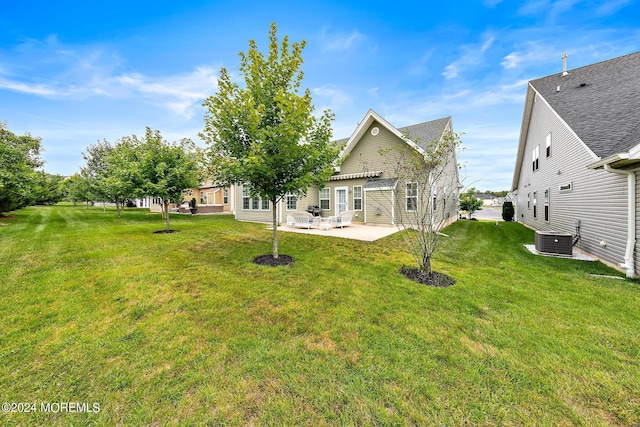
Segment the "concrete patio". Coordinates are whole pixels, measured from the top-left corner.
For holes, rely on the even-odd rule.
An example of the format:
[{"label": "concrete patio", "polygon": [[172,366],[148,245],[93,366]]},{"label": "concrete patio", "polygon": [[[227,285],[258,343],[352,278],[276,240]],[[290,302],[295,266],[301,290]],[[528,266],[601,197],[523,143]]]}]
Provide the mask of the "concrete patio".
[{"label": "concrete patio", "polygon": [[365,241],[371,242],[388,236],[397,232],[398,230],[396,226],[377,225],[368,225],[353,223],[351,225],[343,228],[333,228],[326,230],[315,227],[309,229],[303,228],[288,227],[285,223],[278,228],[281,231],[323,236],[337,237]]}]

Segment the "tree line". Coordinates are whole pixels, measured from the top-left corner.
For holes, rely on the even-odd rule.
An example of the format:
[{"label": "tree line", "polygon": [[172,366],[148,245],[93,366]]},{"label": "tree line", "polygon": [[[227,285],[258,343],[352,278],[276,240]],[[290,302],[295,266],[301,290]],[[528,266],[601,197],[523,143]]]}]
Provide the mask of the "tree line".
[{"label": "tree line", "polygon": [[66,180],[64,176],[46,173],[42,168],[43,162],[40,155],[41,149],[41,139],[27,134],[21,136],[15,134],[8,129],[6,123],[0,121],[0,214],[22,208],[26,206],[38,204],[55,204],[64,198],[64,189],[62,182]]}]

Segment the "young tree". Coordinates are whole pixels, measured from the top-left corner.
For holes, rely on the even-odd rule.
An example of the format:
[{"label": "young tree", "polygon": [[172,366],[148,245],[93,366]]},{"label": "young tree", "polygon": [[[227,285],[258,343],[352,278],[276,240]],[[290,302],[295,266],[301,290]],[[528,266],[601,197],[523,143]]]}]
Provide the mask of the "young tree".
[{"label": "young tree", "polygon": [[327,110],[318,118],[313,115],[314,110],[310,90],[299,93],[303,76],[301,69],[305,41],[290,44],[287,36],[278,44],[276,23],[272,23],[269,35],[269,51],[266,57],[259,51],[255,41],[250,39],[248,53],[240,53],[241,61],[240,70],[246,85],[242,88],[232,81],[226,69],[221,69],[217,93],[207,98],[203,105],[209,109],[205,117],[205,128],[200,136],[207,142],[214,176],[218,182],[248,185],[251,194],[271,202],[273,230],[273,258],[278,259],[277,204],[288,194],[304,195],[310,186],[320,186],[326,182],[333,172],[333,166],[339,154],[339,147],[330,143],[333,114]]},{"label": "young tree", "polygon": [[88,184],[86,180],[79,174],[74,174],[64,180],[61,184],[61,191],[63,196],[66,200],[72,202],[75,206],[78,201],[87,201],[90,199],[88,189]]},{"label": "young tree", "polygon": [[139,161],[138,165],[140,184],[137,191],[140,197],[152,196],[162,198],[163,202],[162,207],[165,224],[165,232],[170,232],[169,203],[174,202],[179,203],[182,199],[185,190],[197,187],[203,178],[203,170],[200,152],[192,141],[186,138],[177,143],[169,143],[163,139],[159,131],[147,128],[144,139],[138,145]]},{"label": "young tree", "polygon": [[443,228],[451,221],[451,212],[457,212],[458,194],[458,166],[455,154],[461,143],[459,135],[452,132],[446,132],[440,140],[428,141],[425,145],[417,141],[412,141],[421,146],[417,149],[409,144],[399,149],[390,149],[383,152],[393,174],[397,179],[398,187],[394,192],[380,192],[386,197],[391,193],[396,207],[394,220],[404,239],[409,251],[418,265],[417,274],[408,274],[422,283],[441,285],[440,277],[433,274],[431,261]]},{"label": "young tree", "polygon": [[40,158],[40,138],[33,137],[28,134],[19,137],[7,129],[5,123],[0,122],[0,213],[17,209],[27,206],[33,202],[33,196],[38,176],[36,170],[44,164]]},{"label": "young tree", "polygon": [[477,190],[472,187],[462,194],[460,198],[460,209],[467,212],[470,220],[472,215],[475,211],[482,210],[483,201],[476,197]]},{"label": "young tree", "polygon": [[126,199],[134,196],[139,185],[137,163],[136,142],[124,137],[122,140],[113,145],[107,141],[100,142],[87,148],[87,153],[83,153],[87,165],[82,170],[82,175],[88,182],[91,195],[99,201],[110,201],[116,204],[117,218],[121,218],[121,209]]}]

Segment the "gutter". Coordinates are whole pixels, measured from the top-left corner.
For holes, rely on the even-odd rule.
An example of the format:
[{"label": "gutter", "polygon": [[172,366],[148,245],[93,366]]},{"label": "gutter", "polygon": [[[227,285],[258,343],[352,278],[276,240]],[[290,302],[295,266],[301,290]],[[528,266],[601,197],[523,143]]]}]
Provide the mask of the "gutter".
[{"label": "gutter", "polygon": [[628,225],[627,242],[624,260],[625,262],[619,266],[626,269],[626,275],[629,279],[635,277],[634,251],[636,240],[636,176],[635,171],[631,171],[616,169],[612,168],[609,164],[604,164],[604,170],[608,172],[627,176],[628,188]]}]

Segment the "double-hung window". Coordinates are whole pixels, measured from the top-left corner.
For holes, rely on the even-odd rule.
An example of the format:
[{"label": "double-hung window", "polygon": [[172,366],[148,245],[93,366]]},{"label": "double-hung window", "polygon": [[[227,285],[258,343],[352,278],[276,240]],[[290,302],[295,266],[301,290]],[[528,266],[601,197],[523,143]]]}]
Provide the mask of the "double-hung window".
[{"label": "double-hung window", "polygon": [[534,172],[538,170],[539,170],[539,166],[540,146],[538,145],[533,149],[532,154],[532,169]]},{"label": "double-hung window", "polygon": [[354,186],[353,189],[353,202],[354,210],[362,210],[362,187],[360,186]]},{"label": "double-hung window", "polygon": [[551,147],[552,135],[550,132],[546,137],[546,156],[547,158],[551,156]]},{"label": "double-hung window", "polygon": [[286,197],[286,210],[289,211],[297,211],[297,197],[296,195],[288,194]]},{"label": "double-hung window", "polygon": [[244,210],[246,210],[250,209],[250,200],[248,188],[245,186],[243,186],[242,191],[242,206]]},{"label": "double-hung window", "polygon": [[549,223],[550,217],[550,192],[549,188],[546,188],[544,194],[544,220]]},{"label": "double-hung window", "polygon": [[330,188],[326,187],[320,190],[319,198],[320,200],[320,208],[323,210],[329,210],[330,208]]},{"label": "double-hung window", "polygon": [[406,184],[406,211],[417,211],[417,203],[418,195],[417,182],[411,182]]}]

